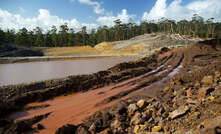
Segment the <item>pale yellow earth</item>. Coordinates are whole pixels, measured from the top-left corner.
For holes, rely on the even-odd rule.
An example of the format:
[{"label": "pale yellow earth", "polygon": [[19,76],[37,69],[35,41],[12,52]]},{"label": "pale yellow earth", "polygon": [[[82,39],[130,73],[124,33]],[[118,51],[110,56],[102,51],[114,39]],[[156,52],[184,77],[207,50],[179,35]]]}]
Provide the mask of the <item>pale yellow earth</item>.
[{"label": "pale yellow earth", "polygon": [[178,34],[170,34],[158,33],[156,34],[146,34],[135,37],[128,40],[111,42],[103,42],[98,44],[94,47],[88,46],[66,47],[64,47],[42,48],[43,53],[44,51],[45,56],[77,56],[104,55],[108,55],[106,56],[113,55],[132,55],[143,56],[151,54],[156,51],[163,47],[173,48],[174,47],[184,47],[195,42],[199,41],[200,39],[193,38],[182,36]]}]

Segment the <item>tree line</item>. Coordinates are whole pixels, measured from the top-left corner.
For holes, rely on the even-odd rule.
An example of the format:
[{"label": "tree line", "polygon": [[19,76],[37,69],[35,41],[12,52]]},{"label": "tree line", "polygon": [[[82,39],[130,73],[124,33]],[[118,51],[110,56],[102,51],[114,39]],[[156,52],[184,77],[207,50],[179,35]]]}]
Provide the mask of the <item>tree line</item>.
[{"label": "tree line", "polygon": [[193,37],[210,38],[220,38],[221,30],[221,22],[214,22],[214,17],[206,20],[202,17],[194,13],[192,20],[186,21],[188,20],[182,20],[177,22],[166,18],[161,18],[158,22],[150,21],[142,21],[139,25],[134,23],[123,24],[119,19],[114,21],[115,25],[111,27],[104,26],[93,29],[89,32],[87,32],[87,27],[83,26],[80,31],[76,32],[71,28],[68,27],[67,23],[63,24],[58,29],[56,26],[52,26],[51,29],[44,33],[40,27],[37,27],[33,30],[27,30],[25,27],[16,32],[13,29],[4,31],[0,28],[0,40],[7,42],[14,43],[18,45],[32,47],[52,47],[75,46],[81,46],[88,45],[93,46],[101,42],[106,41],[111,41],[126,40],[136,36],[148,33],[164,32],[170,34],[174,33],[182,35],[188,35]]}]

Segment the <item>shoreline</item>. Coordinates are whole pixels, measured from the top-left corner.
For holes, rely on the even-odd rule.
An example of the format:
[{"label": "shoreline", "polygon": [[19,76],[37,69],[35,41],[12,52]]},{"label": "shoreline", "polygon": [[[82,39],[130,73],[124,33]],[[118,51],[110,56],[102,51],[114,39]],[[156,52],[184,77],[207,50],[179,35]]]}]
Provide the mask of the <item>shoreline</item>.
[{"label": "shoreline", "polygon": [[5,64],[22,63],[33,62],[50,61],[70,60],[83,59],[87,59],[104,58],[111,58],[128,57],[135,57],[139,58],[143,56],[141,56],[136,54],[120,54],[118,55],[84,55],[68,56],[41,56],[37,57],[39,56],[33,57],[1,57],[0,60],[0,64]]}]

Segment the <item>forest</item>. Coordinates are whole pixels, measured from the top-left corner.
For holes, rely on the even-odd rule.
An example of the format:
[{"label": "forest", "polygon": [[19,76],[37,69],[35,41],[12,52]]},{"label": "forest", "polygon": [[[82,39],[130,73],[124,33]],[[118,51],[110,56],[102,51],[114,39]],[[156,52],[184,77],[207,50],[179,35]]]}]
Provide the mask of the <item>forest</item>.
[{"label": "forest", "polygon": [[160,18],[157,22],[151,21],[144,21],[139,24],[133,23],[123,24],[119,19],[114,21],[115,25],[111,27],[103,26],[98,27],[97,29],[93,29],[89,32],[87,32],[87,26],[82,27],[80,31],[75,32],[74,29],[68,27],[67,22],[59,27],[53,26],[48,31],[44,31],[39,26],[32,30],[27,30],[25,27],[16,32],[14,29],[2,30],[0,27],[0,40],[3,41],[18,44],[16,45],[31,47],[58,47],[77,46],[81,46],[88,45],[93,46],[101,42],[106,41],[113,41],[126,40],[136,36],[148,33],[164,32],[168,34],[172,33],[176,34],[185,35],[193,37],[208,38],[220,38],[221,30],[221,22],[215,22],[215,18],[211,18],[206,20],[202,17],[196,14],[194,14],[191,20],[187,21],[188,20],[183,20],[176,22],[175,20],[171,20],[166,18]]}]

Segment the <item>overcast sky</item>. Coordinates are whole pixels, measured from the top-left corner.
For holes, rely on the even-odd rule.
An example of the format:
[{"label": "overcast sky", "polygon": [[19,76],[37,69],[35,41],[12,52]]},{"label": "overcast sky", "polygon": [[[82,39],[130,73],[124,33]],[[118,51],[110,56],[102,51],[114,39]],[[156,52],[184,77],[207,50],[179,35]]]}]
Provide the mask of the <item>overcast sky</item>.
[{"label": "overcast sky", "polygon": [[112,26],[114,25],[113,20],[120,19],[124,23],[132,22],[137,23],[144,20],[148,21],[151,20],[156,20],[160,18],[165,17],[170,19],[179,20],[185,19],[190,20],[193,14],[197,13],[198,14],[206,19],[213,17],[220,21],[221,19],[221,0],[0,0],[0,27],[3,29],[19,29],[25,27],[29,29],[33,29],[37,26],[39,26],[45,30],[49,30],[52,25],[58,26],[67,22],[69,27],[73,28],[77,31],[83,26],[87,26],[88,29],[96,28],[103,25]]}]

